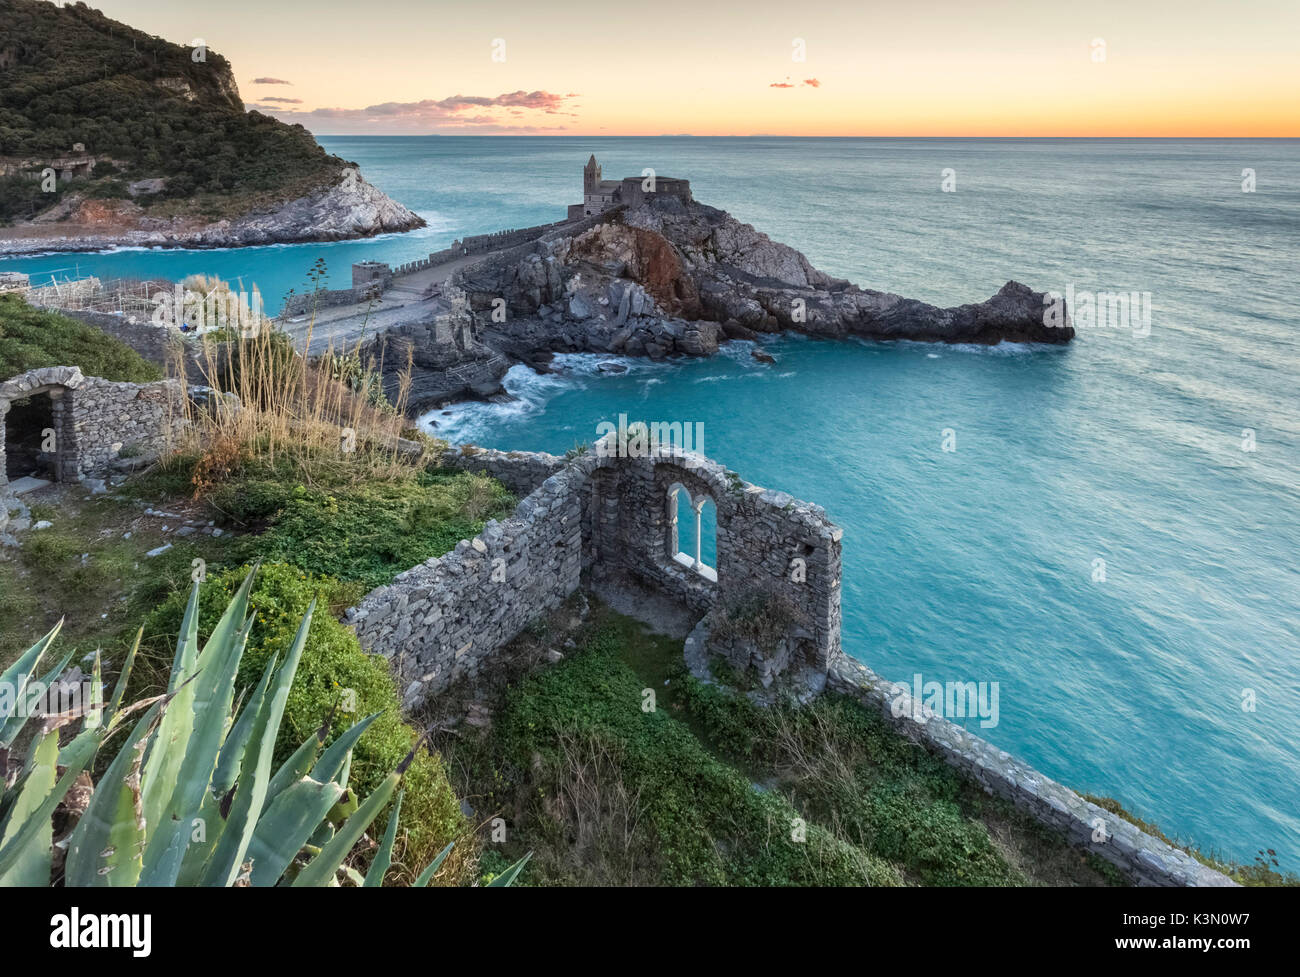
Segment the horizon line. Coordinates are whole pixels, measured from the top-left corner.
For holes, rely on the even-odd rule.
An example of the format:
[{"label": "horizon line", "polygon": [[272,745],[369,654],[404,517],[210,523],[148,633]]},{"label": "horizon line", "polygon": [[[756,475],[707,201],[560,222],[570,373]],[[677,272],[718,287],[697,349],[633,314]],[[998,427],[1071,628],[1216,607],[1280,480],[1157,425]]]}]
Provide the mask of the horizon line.
[{"label": "horizon line", "polygon": [[776,133],[710,135],[682,134],[629,135],[605,134],[517,133],[446,133],[320,132],[308,130],[313,137],[346,137],[423,138],[433,137],[450,138],[628,139],[805,139],[810,140],[851,139],[937,139],[1029,140],[1052,139],[1085,140],[1259,140],[1300,140],[1300,135],[1245,136],[1239,135],[1160,135],[1156,136],[1122,135],[854,135],[788,135]]}]

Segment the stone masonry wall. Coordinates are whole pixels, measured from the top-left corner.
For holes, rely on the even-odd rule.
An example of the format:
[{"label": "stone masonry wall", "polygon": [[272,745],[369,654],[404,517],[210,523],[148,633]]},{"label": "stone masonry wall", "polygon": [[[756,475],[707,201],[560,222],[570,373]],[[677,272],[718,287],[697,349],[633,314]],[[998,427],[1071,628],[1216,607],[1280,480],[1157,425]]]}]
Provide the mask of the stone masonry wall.
[{"label": "stone masonry wall", "polygon": [[67,310],[63,314],[95,326],[104,332],[123,342],[148,361],[160,366],[169,366],[184,350],[184,341],[181,334],[171,325],[157,323],[129,315],[120,315],[80,310]]},{"label": "stone masonry wall", "polygon": [[[1141,886],[1232,886],[1236,883],[1188,855],[1085,799],[988,742],[915,702],[907,688],[884,680],[862,664],[841,654],[831,663],[827,687],[853,697],[865,707],[879,712],[896,731],[933,752],[991,793],[1006,798],[1043,823],[1063,833],[1070,844],[1106,859]],[[1104,833],[1105,841],[1093,841]]]},{"label": "stone masonry wall", "polygon": [[85,478],[103,478],[111,472],[112,463],[125,450],[136,456],[159,453],[181,428],[184,387],[177,378],[148,383],[114,382],[95,377],[85,377],[78,367],[58,366],[34,370],[0,383],[0,489],[4,489],[8,481],[5,469],[5,417],[14,402],[47,395],[51,401],[52,426],[55,433],[56,475],[59,481],[75,481]]},{"label": "stone masonry wall", "polygon": [[145,384],[109,381],[89,376],[72,397],[72,417],[77,446],[77,468],[81,477],[103,477],[109,473],[112,461],[126,452],[128,456],[145,456],[161,453],[179,432],[182,422],[183,388],[179,380],[171,379]]},{"label": "stone masonry wall", "polygon": [[[804,663],[823,671],[840,646],[840,552],[842,532],[820,507],[753,485],[704,456],[663,447],[652,458],[602,458],[590,486],[591,530],[588,539],[594,580],[624,575],[651,589],[669,595],[699,612],[729,613],[748,603],[777,604],[791,616],[790,637],[803,653]],[[716,566],[698,569],[676,557],[680,537],[689,527],[675,526],[678,511],[669,498],[674,485],[696,502],[712,501],[716,512]]]},{"label": "stone masonry wall", "polygon": [[565,459],[559,456],[537,452],[501,451],[466,445],[448,449],[443,455],[443,464],[463,470],[488,474],[504,484],[516,497],[521,499],[530,494],[565,465]]},{"label": "stone masonry wall", "polygon": [[[806,650],[806,663],[822,669],[839,648],[839,532],[819,508],[748,484],[707,458],[666,448],[646,457],[604,455],[598,447],[569,461],[552,455],[462,448],[447,451],[444,463],[493,475],[524,498],[511,520],[490,524],[475,541],[462,541],[453,552],[415,568],[367,595],[348,617],[365,647],[393,659],[410,705],[477,670],[481,662],[543,612],[573,593],[585,568],[598,583],[633,580],[704,614],[725,594],[729,597],[778,596],[796,615],[795,631]],[[718,567],[697,568],[674,557],[669,491],[674,484],[687,487],[695,498],[713,498],[718,510]],[[789,563],[797,557],[806,563],[806,572],[792,576]]]},{"label": "stone masonry wall", "polygon": [[404,689],[404,703],[408,708],[460,678],[474,676],[492,654],[544,611],[554,608],[578,588],[581,570],[580,490],[587,473],[578,466],[559,471],[521,502],[513,517],[503,522],[491,521],[474,541],[462,540],[452,552],[402,573],[390,585],[374,590],[346,615],[367,650],[387,656]]}]

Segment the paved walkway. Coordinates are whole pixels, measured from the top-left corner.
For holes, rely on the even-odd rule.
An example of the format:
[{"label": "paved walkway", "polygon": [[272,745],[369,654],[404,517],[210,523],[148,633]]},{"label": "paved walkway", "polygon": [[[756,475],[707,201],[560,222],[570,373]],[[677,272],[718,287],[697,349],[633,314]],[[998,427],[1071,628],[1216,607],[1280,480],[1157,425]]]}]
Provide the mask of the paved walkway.
[{"label": "paved walkway", "polygon": [[441,288],[455,272],[491,256],[487,253],[460,256],[426,269],[395,277],[376,301],[318,309],[314,318],[308,314],[280,321],[280,328],[289,334],[301,351],[318,356],[331,347],[336,351],[353,347],[360,341],[407,323],[426,322],[450,310],[450,303],[441,296]]}]

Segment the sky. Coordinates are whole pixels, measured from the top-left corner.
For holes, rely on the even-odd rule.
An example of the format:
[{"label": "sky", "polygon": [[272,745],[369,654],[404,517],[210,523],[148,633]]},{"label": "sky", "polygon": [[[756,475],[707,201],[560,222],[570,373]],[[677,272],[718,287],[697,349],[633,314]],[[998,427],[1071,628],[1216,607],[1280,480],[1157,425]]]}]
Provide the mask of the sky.
[{"label": "sky", "polygon": [[98,0],[104,14],[180,44],[201,41],[230,60],[245,104],[322,134],[419,134],[911,136],[1037,136],[1300,137],[1300,3],[1295,0],[1074,0],[832,0],[657,0],[653,3],[513,0],[312,0]]}]

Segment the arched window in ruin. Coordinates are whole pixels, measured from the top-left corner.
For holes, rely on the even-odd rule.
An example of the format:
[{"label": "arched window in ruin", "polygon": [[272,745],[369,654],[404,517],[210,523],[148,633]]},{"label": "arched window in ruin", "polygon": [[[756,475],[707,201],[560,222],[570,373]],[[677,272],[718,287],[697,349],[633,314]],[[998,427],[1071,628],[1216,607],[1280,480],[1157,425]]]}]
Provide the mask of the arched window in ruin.
[{"label": "arched window in ruin", "polygon": [[695,497],[683,484],[675,482],[668,489],[667,506],[669,557],[679,564],[690,568],[708,579],[716,581],[716,570],[712,564],[716,562],[716,505],[706,492]]}]

